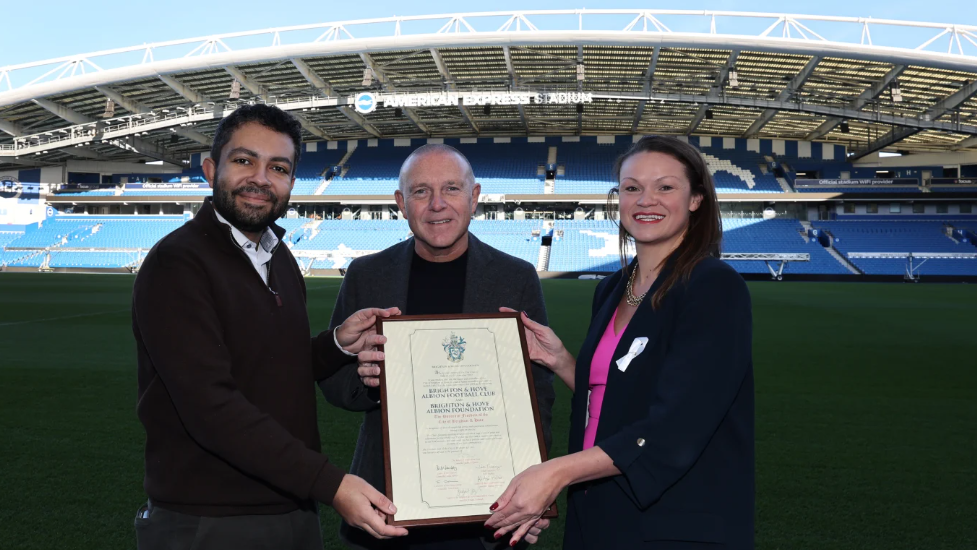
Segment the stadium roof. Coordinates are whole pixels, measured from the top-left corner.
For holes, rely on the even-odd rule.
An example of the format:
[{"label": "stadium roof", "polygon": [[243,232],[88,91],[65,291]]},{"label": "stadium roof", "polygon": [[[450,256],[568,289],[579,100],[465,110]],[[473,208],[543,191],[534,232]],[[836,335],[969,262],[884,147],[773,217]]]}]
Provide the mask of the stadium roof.
[{"label": "stadium roof", "polygon": [[[158,159],[181,164],[190,152],[206,149],[219,119],[240,102],[273,102],[299,115],[309,141],[371,138],[634,134],[658,133],[816,140],[845,144],[857,157],[886,148],[910,151],[977,150],[977,26],[786,14],[666,10],[555,10],[398,17],[286,27],[142,45],[0,68],[0,163],[25,166],[61,163],[70,158],[109,160]],[[476,95],[487,92],[591,93],[579,106],[573,96],[559,103],[477,106],[460,105],[382,108],[365,113],[355,107],[356,94],[373,91],[378,98],[436,92]],[[756,34],[725,34],[720,31],[733,19],[740,29],[756,27]],[[702,27],[700,32],[672,32],[675,23]],[[889,38],[886,44],[873,44],[872,33]]]}]

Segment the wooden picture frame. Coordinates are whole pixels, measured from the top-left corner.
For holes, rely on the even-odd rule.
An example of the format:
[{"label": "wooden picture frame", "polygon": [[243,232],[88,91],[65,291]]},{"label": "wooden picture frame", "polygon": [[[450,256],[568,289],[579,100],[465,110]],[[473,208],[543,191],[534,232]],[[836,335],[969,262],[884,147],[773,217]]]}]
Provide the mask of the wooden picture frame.
[{"label": "wooden picture frame", "polygon": [[[482,523],[491,516],[489,506],[501,495],[513,477],[531,465],[546,462],[547,458],[524,326],[518,313],[397,316],[377,320],[377,333],[389,337],[386,344],[377,348],[386,355],[380,363],[380,383],[386,495],[398,508],[398,514],[387,517],[387,524],[406,527]],[[447,386],[451,378],[487,381],[497,374],[499,382],[453,389]],[[432,341],[441,341],[446,360],[455,364],[432,365]],[[476,334],[474,358],[464,359],[466,340],[454,332]],[[452,445],[455,437],[470,451],[488,448],[490,452],[476,455],[439,447]],[[424,499],[436,493],[443,503],[458,499],[457,503],[436,506]],[[432,454],[447,465],[435,465],[434,472],[424,454]],[[489,439],[498,438],[498,445],[491,445],[477,437],[481,428]],[[543,517],[557,517],[555,503]],[[524,425],[524,418],[531,410],[532,426]],[[427,382],[419,403],[417,387]],[[507,460],[511,458],[511,469],[506,469]],[[481,399],[469,403],[461,399]]]}]

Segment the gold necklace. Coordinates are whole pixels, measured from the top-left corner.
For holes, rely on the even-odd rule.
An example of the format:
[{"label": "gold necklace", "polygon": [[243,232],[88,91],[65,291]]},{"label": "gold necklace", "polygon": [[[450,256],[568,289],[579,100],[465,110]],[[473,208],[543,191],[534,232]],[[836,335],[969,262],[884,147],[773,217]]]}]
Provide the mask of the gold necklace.
[{"label": "gold necklace", "polygon": [[633,287],[635,276],[638,270],[638,263],[636,262],[629,279],[627,286],[626,303],[633,307],[638,307],[647,295],[648,291],[646,291],[639,296],[634,296]]}]

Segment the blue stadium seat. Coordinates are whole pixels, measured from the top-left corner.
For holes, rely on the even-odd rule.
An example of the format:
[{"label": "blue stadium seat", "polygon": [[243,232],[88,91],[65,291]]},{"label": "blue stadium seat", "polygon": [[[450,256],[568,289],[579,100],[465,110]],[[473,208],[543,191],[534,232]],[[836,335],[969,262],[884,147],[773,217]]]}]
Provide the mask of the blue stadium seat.
[{"label": "blue stadium seat", "polygon": [[[950,224],[958,228],[967,228],[966,222],[957,222],[953,220],[853,221],[812,222],[814,227],[828,231],[834,238],[834,248],[846,255],[850,253],[977,253],[977,247],[970,243],[956,242],[945,234],[945,225]],[[866,274],[891,275],[905,274],[907,259],[873,258],[849,258],[849,260]],[[977,274],[973,268],[977,263],[963,259],[926,259],[922,273],[945,275],[968,275]],[[914,263],[918,265],[924,260],[916,259]]]},{"label": "blue stadium seat", "polygon": [[[572,194],[606,194],[616,183],[613,174],[613,166],[617,158],[631,146],[630,140],[623,144],[620,139],[614,144],[600,144],[590,141],[559,143],[558,148],[558,163],[565,166],[565,174],[556,178],[555,193]],[[718,193],[784,193],[774,174],[764,174],[759,165],[767,163],[762,154],[737,150],[708,147],[701,150],[709,166]]]},{"label": "blue stadium seat", "polygon": [[[723,218],[723,252],[758,253],[809,253],[810,262],[791,262],[785,268],[783,273],[846,274],[851,273],[816,242],[809,242],[801,233],[802,227],[798,221],[793,219],[753,219]],[[558,221],[555,225],[556,232],[563,231],[563,237],[554,236],[549,265],[550,271],[615,271],[621,268],[618,250],[618,230],[615,221]],[[729,260],[730,265],[744,273],[769,273],[766,264],[760,261]]]},{"label": "blue stadium seat", "polygon": [[810,187],[802,187],[796,188],[796,192],[807,193],[854,193],[858,194],[867,193],[920,193],[922,192],[918,186],[891,186],[887,185],[865,186],[843,186],[825,185],[814,188]]}]

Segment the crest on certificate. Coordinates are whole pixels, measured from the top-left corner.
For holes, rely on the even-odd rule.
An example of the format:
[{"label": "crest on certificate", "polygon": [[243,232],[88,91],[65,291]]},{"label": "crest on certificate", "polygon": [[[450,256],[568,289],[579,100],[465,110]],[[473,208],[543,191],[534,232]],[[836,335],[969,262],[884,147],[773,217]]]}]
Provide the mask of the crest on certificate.
[{"label": "crest on certificate", "polygon": [[465,346],[466,342],[464,338],[458,336],[453,332],[451,332],[450,336],[445,338],[442,343],[444,350],[447,354],[447,359],[452,362],[461,362],[464,358]]}]

